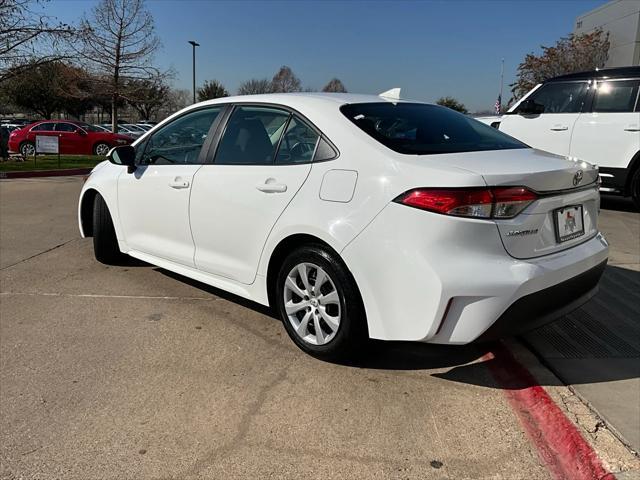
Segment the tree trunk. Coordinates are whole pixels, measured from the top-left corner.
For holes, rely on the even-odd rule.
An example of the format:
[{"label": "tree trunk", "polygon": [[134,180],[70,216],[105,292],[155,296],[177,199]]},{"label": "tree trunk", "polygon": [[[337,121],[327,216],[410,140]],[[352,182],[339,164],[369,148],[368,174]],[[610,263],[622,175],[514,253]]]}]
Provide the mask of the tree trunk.
[{"label": "tree trunk", "polygon": [[117,115],[117,94],[114,93],[112,96],[111,106],[111,110],[112,132],[117,134],[118,130]]}]

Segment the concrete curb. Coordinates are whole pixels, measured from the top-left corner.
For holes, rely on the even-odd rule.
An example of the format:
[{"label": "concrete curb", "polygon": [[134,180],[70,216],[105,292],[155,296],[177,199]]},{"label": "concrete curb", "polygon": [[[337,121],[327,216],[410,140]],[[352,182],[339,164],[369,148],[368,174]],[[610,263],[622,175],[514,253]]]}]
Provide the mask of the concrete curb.
[{"label": "concrete curb", "polygon": [[86,175],[91,172],[92,168],[76,168],[74,169],[48,170],[20,171],[16,171],[0,172],[0,179],[32,178],[41,177],[73,176],[80,175]]}]

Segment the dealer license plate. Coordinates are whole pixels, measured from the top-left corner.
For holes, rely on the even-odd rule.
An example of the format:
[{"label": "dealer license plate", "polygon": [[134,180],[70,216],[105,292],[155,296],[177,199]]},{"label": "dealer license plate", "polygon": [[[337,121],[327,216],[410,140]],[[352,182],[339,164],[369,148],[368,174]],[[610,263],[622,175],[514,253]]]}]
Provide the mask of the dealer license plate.
[{"label": "dealer license plate", "polygon": [[582,205],[575,205],[556,209],[554,212],[556,231],[557,242],[562,243],[577,238],[584,235],[583,210]]}]

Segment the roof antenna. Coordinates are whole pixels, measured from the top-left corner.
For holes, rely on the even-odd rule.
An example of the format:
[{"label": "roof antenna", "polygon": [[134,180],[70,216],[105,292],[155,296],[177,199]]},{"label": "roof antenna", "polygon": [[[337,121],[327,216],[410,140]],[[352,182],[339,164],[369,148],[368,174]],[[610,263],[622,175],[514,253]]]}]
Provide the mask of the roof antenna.
[{"label": "roof antenna", "polygon": [[400,100],[401,88],[397,87],[386,91],[379,94],[379,96],[387,99],[396,100]]}]

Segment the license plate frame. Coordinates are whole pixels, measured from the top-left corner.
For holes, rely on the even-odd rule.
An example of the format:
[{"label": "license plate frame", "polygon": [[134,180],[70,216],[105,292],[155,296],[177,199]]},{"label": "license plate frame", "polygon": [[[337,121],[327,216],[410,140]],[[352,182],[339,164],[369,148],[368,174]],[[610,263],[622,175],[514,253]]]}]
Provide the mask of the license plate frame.
[{"label": "license plate frame", "polygon": [[[553,210],[556,238],[557,243],[560,244],[573,240],[582,236],[585,234],[584,223],[584,210],[582,204],[566,206]],[[574,213],[573,217],[564,214],[568,211],[573,211]],[[571,227],[571,219],[574,218],[574,223],[575,231]],[[567,233],[567,230],[572,230],[571,232]],[[564,223],[560,222],[564,219]]]}]

